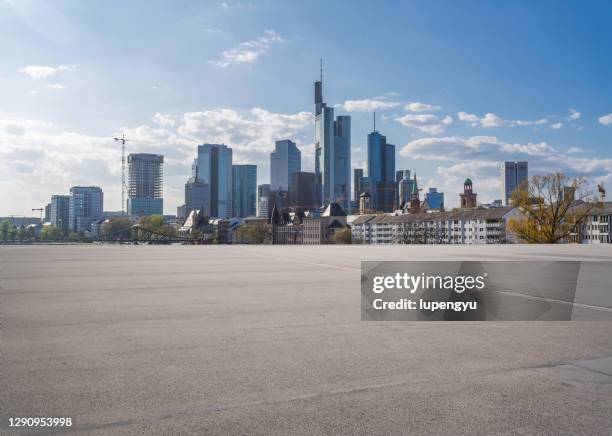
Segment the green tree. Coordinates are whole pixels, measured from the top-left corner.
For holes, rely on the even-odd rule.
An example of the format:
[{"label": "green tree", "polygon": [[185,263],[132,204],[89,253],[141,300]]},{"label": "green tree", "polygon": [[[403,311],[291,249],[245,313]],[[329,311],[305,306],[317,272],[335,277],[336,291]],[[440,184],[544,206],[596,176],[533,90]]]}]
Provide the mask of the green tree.
[{"label": "green tree", "polygon": [[261,244],[268,243],[271,238],[271,229],[269,223],[258,222],[253,224],[245,224],[241,226],[237,229],[235,234],[236,240],[243,243],[254,244]]},{"label": "green tree", "polygon": [[176,229],[172,226],[166,224],[163,215],[151,215],[140,218],[139,224],[142,229],[147,230],[155,234],[168,237],[175,237],[177,233]]},{"label": "green tree", "polygon": [[132,238],[131,231],[133,224],[130,218],[126,217],[114,217],[103,223],[100,232],[102,238],[108,240],[127,240]]},{"label": "green tree", "polygon": [[585,218],[602,205],[587,188],[587,181],[582,178],[572,180],[563,174],[558,172],[542,176],[535,176],[513,192],[512,201],[525,216],[521,219],[511,219],[508,224],[510,231],[522,240],[528,243],[547,243],[551,244],[569,240],[573,233],[578,233],[580,224]]},{"label": "green tree", "polygon": [[61,237],[61,233],[62,233],[60,229],[54,225],[47,225],[42,227],[41,234],[41,239],[48,241],[56,241],[60,239]]},{"label": "green tree", "polygon": [[0,238],[5,241],[8,240],[9,236],[9,232],[12,227],[12,224],[7,220],[3,220],[0,224]]},{"label": "green tree", "polygon": [[344,228],[334,232],[334,233],[332,237],[332,242],[335,244],[351,244],[352,242],[352,234],[350,228]]}]

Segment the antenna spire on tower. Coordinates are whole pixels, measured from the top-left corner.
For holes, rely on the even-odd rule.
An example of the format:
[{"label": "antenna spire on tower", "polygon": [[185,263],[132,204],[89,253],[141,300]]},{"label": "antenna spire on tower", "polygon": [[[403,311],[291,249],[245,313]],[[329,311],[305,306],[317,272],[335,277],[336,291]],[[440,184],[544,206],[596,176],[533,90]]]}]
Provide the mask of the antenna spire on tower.
[{"label": "antenna spire on tower", "polygon": [[375,114],[376,114],[374,110],[373,115],[373,131],[376,131],[376,118]]},{"label": "antenna spire on tower", "polygon": [[320,80],[322,83],[323,79],[323,61],[321,56],[320,61]]}]

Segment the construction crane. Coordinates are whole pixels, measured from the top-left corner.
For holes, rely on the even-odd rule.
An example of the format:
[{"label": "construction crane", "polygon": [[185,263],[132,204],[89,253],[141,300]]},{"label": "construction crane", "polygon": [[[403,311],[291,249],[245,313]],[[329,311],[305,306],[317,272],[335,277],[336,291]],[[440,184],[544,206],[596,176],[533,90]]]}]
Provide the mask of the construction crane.
[{"label": "construction crane", "polygon": [[125,144],[128,140],[123,133],[121,137],[122,138],[114,137],[114,140],[122,143],[122,153],[121,157],[122,173],[121,201],[121,208],[122,212],[127,213],[125,198],[126,193],[127,189],[125,172],[126,170],[125,166],[126,162],[125,155]]},{"label": "construction crane", "polygon": [[43,220],[43,213],[45,209],[43,208],[32,208],[32,212],[37,211],[41,212],[40,213],[40,222],[42,226]]}]

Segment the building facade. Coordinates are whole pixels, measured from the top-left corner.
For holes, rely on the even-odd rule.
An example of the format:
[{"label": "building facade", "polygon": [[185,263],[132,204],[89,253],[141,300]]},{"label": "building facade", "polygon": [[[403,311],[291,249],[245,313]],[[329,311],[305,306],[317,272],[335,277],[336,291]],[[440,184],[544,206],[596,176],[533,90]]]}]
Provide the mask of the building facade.
[{"label": "building facade", "polygon": [[70,228],[70,195],[53,195],[51,198],[49,216],[49,222],[56,227],[64,231],[68,231]]},{"label": "building facade", "polygon": [[257,192],[258,190],[257,197],[258,201],[257,206],[257,217],[262,218],[270,218],[271,209],[269,206],[269,200],[271,189],[270,191],[271,185],[269,184],[262,184],[258,186]]},{"label": "building facade", "polygon": [[428,191],[425,195],[425,200],[428,209],[437,209],[444,210],[444,193],[436,191],[438,189],[434,187],[430,187]]},{"label": "building facade", "polygon": [[192,179],[208,184],[209,188],[209,208],[211,217],[231,217],[233,204],[232,197],[233,190],[232,185],[233,180],[232,165],[232,149],[223,144],[212,144],[206,143],[198,146],[198,155],[194,162],[192,173]]},{"label": "building facade", "polygon": [[92,223],[103,219],[103,192],[100,187],[92,186],[75,186],[70,189],[69,214],[70,230],[78,232],[87,232],[91,231]]},{"label": "building facade", "polygon": [[395,146],[388,143],[385,136],[375,130],[367,135],[367,149],[368,171],[368,177],[374,185],[374,192],[370,193],[376,210],[384,212],[389,212],[395,209],[398,201],[395,164]]},{"label": "building facade", "polygon": [[505,205],[509,205],[511,202],[513,192],[520,186],[528,181],[528,162],[524,161],[515,162],[509,161],[501,163],[501,195]]},{"label": "building facade", "polygon": [[335,202],[341,205],[347,211],[350,205],[351,181],[350,167],[351,161],[351,120],[349,116],[339,116],[334,119],[334,109],[323,102],[322,89],[322,79],[315,82],[315,172],[317,179],[317,202],[319,206]]},{"label": "building facade", "polygon": [[289,203],[290,207],[306,210],[313,210],[317,208],[316,193],[316,177],[314,173],[308,172],[294,172],[292,176],[292,188],[289,193],[290,201]]},{"label": "building facade", "polygon": [[471,179],[467,178],[464,183],[464,192],[460,196],[460,207],[463,209],[475,208],[477,205],[477,194],[473,192],[473,187]]},{"label": "building facade", "polygon": [[206,216],[210,217],[210,188],[208,184],[201,181],[190,179],[185,185],[185,203],[184,207],[185,215],[187,215],[194,210],[200,210]]},{"label": "building facade", "polygon": [[155,214],[163,214],[163,163],[164,159],[162,155],[143,153],[128,154],[128,203],[127,207],[129,216],[143,216]]},{"label": "building facade", "polygon": [[447,212],[422,213],[395,215],[386,214],[374,215],[363,215],[354,220],[352,224],[352,237],[354,243],[369,244],[499,244],[516,242],[514,237],[507,229],[509,219],[521,219],[522,215],[515,207],[502,207],[490,209],[476,209]]},{"label": "building facade", "polygon": [[257,199],[257,165],[233,165],[233,196],[233,217],[244,217],[256,215]]},{"label": "building facade", "polygon": [[270,181],[271,189],[275,191],[291,191],[293,178],[293,173],[301,171],[301,153],[294,142],[287,140],[282,140],[275,143],[275,149],[270,155]]}]

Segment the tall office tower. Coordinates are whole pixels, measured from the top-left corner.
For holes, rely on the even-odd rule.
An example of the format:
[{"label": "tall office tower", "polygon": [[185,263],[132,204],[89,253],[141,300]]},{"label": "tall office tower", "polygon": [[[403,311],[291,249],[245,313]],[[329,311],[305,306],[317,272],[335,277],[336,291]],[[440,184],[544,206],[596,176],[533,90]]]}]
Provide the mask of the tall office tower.
[{"label": "tall office tower", "polygon": [[51,199],[49,215],[49,222],[58,228],[62,230],[67,231],[70,227],[70,195],[53,195]]},{"label": "tall office tower", "polygon": [[142,153],[128,154],[128,215],[133,216],[144,216],[156,214],[163,214],[163,163],[164,159],[162,155]]},{"label": "tall office tower", "polygon": [[475,208],[477,205],[477,194],[473,192],[473,188],[471,179],[467,178],[464,183],[464,193],[460,194],[460,198],[461,208]]},{"label": "tall office tower", "polygon": [[187,216],[192,210],[201,210],[204,216],[210,217],[210,200],[209,195],[210,188],[208,184],[201,181],[196,180],[192,178],[185,185],[185,212]]},{"label": "tall office tower", "polygon": [[290,192],[290,206],[304,210],[313,210],[317,208],[316,195],[316,177],[314,173],[310,172],[295,172],[293,175],[292,188]]},{"label": "tall office tower", "polygon": [[233,200],[233,217],[247,217],[256,215],[257,197],[257,165],[232,165],[233,179],[232,183],[233,187],[233,192],[232,196]]},{"label": "tall office tower", "polygon": [[444,192],[438,192],[436,187],[430,187],[428,192],[425,195],[425,200],[429,206],[430,209],[444,209]]},{"label": "tall office tower", "polygon": [[377,131],[374,123],[374,130],[367,137],[368,173],[368,177],[371,178],[376,187],[372,202],[374,208],[378,211],[388,212],[392,211],[398,202],[396,191],[397,187],[395,180],[396,175],[395,166],[395,146],[387,143],[386,137]]},{"label": "tall office tower", "polygon": [[271,189],[275,191],[291,191],[291,186],[293,173],[301,171],[301,153],[294,142],[290,140],[281,140],[275,142],[275,149],[270,155],[270,179]]},{"label": "tall office tower", "polygon": [[90,231],[93,222],[103,219],[103,192],[100,187],[92,186],[75,186],[70,189],[69,212],[69,226],[71,230],[78,231]]},{"label": "tall office tower", "polygon": [[410,178],[411,176],[410,170],[401,170],[396,172],[396,181],[399,175],[400,177],[398,184],[398,205],[401,207],[409,203],[412,191],[413,180]]},{"label": "tall office tower", "polygon": [[511,201],[513,191],[515,190],[523,184],[528,182],[528,161],[523,161],[515,162],[507,161],[501,164],[501,185],[502,193],[501,191],[502,198],[506,205],[509,205]]},{"label": "tall office tower", "polygon": [[[410,170],[395,170],[395,179],[396,183],[398,183],[404,178],[410,179]],[[408,172],[408,177],[405,177],[405,175],[406,171]]]},{"label": "tall office tower", "polygon": [[233,204],[232,199],[232,149],[222,144],[210,144],[206,143],[198,146],[198,156],[194,162],[192,178],[209,185],[209,190],[210,216],[220,218],[230,217],[232,214],[232,208]]},{"label": "tall office tower", "polygon": [[50,222],[50,215],[51,207],[51,203],[47,203],[45,206],[44,211],[44,218],[43,222]]},{"label": "tall office tower", "polygon": [[323,102],[322,87],[322,72],[321,79],[315,82],[315,174],[317,178],[317,197],[318,205],[327,205],[332,202],[336,202],[347,211],[350,203],[350,175],[351,125],[349,116],[339,116],[334,120],[334,110]]},{"label": "tall office tower", "polygon": [[353,181],[354,185],[354,201],[358,204],[359,200],[359,196],[362,192],[361,181],[362,180],[364,176],[364,172],[362,168],[355,168],[354,171]]},{"label": "tall office tower", "polygon": [[262,184],[258,186],[257,192],[258,190],[257,196],[258,200],[257,209],[257,217],[264,218],[269,218],[271,210],[269,206],[270,189],[271,185],[269,184]]}]

